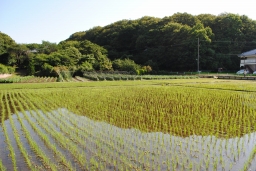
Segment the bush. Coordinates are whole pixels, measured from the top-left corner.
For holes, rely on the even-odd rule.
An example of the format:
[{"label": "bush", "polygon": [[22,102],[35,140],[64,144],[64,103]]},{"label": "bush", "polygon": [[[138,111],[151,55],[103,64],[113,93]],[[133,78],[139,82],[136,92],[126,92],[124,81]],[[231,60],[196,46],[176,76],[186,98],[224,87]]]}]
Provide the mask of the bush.
[{"label": "bush", "polygon": [[98,78],[98,80],[102,81],[106,80],[104,76],[97,76]]},{"label": "bush", "polygon": [[0,74],[11,74],[15,72],[15,68],[10,66],[6,66],[2,64],[0,64]]},{"label": "bush", "polygon": [[123,76],[122,75],[121,80],[128,80],[128,77],[127,76]]},{"label": "bush", "polygon": [[8,72],[11,74],[15,72],[15,67],[8,66],[7,69],[8,67]]},{"label": "bush", "polygon": [[133,60],[127,59],[122,60],[120,59],[116,59],[118,60],[114,60],[113,63],[113,67],[115,70],[119,70],[124,71],[132,72],[136,73],[137,70],[141,68],[140,65],[136,64]]},{"label": "bush", "polygon": [[34,61],[29,61],[29,64],[27,70],[28,75],[34,75],[35,73],[35,66],[33,62]]},{"label": "bush", "polygon": [[121,76],[114,76],[114,80],[121,80]]},{"label": "bush", "polygon": [[109,76],[108,77],[107,75],[106,80],[110,81],[114,81],[114,78]]}]

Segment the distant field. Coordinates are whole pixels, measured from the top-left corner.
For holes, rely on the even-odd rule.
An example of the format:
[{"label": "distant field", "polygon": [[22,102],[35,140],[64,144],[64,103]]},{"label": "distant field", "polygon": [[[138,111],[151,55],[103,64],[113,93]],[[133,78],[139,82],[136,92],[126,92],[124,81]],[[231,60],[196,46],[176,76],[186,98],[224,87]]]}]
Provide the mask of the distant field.
[{"label": "distant field", "polygon": [[164,80],[148,80],[88,82],[42,83],[10,84],[0,84],[0,118],[1,122],[0,129],[0,170],[131,170],[251,170],[256,170],[256,90],[256,81],[204,79],[166,79]]}]

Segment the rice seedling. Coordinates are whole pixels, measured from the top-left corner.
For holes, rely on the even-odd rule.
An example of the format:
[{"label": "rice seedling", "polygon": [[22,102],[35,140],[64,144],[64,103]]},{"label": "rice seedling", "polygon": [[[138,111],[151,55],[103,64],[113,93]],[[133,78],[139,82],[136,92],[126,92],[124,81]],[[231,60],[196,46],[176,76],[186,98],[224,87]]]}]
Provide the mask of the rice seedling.
[{"label": "rice seedling", "polygon": [[[53,151],[53,152],[57,157],[58,158],[59,158],[61,164],[65,166],[68,170],[75,170],[72,166],[71,164],[61,152],[57,150],[57,149],[56,145],[51,143],[51,141],[50,141],[48,136],[41,131],[37,126],[28,116],[28,115],[25,114],[24,116],[28,122],[36,132],[39,136],[44,142],[49,149]],[[20,107],[22,105],[18,102],[17,102]],[[21,119],[18,114],[19,121]],[[21,110],[24,111],[24,109]],[[24,113],[26,113],[25,111]]]},{"label": "rice seedling", "polygon": [[1,160],[0,161],[0,170],[2,171],[6,171],[6,168],[3,164]]},{"label": "rice seedling", "polygon": [[[6,124],[3,122],[5,117],[5,108],[3,108],[2,124],[2,127],[4,132],[6,143],[8,147],[8,149],[10,153],[11,160],[13,165],[13,170],[15,171],[17,170],[17,166],[16,162],[15,153],[10,140],[8,134],[6,127]],[[1,99],[2,106],[4,106],[3,100],[2,101]],[[3,99],[3,95],[4,96],[2,93],[2,99]],[[5,93],[6,95],[6,92]]]},{"label": "rice seedling", "polygon": [[[66,140],[67,141],[69,141],[69,140],[63,137],[57,135],[59,134],[55,132],[50,131],[52,130],[47,127],[48,126],[50,126],[51,129],[53,127],[48,124],[46,127],[42,121],[43,121],[44,118],[40,118],[41,119],[40,121],[37,117],[36,119],[37,121],[40,126],[49,133],[50,133],[50,135],[60,142],[60,143],[63,148],[70,149],[70,150],[73,155],[78,154],[79,154],[78,150],[73,146],[72,146],[68,148]],[[65,158],[61,152],[57,151],[56,147],[51,145],[49,140],[46,140],[49,138],[44,138],[45,141],[49,148],[51,148],[57,156],[61,159],[61,163],[65,166],[70,170],[75,170],[72,166],[70,162],[68,162],[66,158]],[[25,117],[32,126],[33,128],[37,130],[39,135],[43,136],[43,133],[38,130],[36,125],[34,125],[30,118],[29,119],[28,115],[24,114]],[[84,163],[83,155],[79,155],[78,157],[78,161],[81,163]],[[34,117],[41,114],[37,111],[36,110],[36,114],[33,112],[31,112],[31,115]]]},{"label": "rice seedling", "polygon": [[[33,150],[36,154],[38,158],[40,158],[46,169],[57,170],[57,169],[56,165],[51,162],[50,160],[38,145],[35,140],[34,141],[30,134],[25,125],[24,126],[24,121],[22,119],[18,114],[17,117],[18,115],[18,119],[21,125],[23,132],[25,135],[26,139],[27,139],[29,144]],[[26,116],[26,113],[20,103],[18,101],[18,105],[23,113],[24,116]]]},{"label": "rice seedling", "polygon": [[[9,118],[10,122],[14,135],[14,137],[20,150],[22,154],[25,159],[25,162],[32,171],[36,170],[36,169],[33,164],[32,164],[29,156],[28,153],[27,153],[25,148],[20,139],[20,135],[19,135],[16,127],[14,123],[11,115],[9,103],[7,103],[7,106],[6,104],[8,110],[7,111]],[[14,112],[19,112],[16,109],[13,99],[15,99],[11,96],[13,95],[9,95],[10,101],[12,106],[14,110]],[[7,94],[5,97],[5,98],[7,102]]]}]

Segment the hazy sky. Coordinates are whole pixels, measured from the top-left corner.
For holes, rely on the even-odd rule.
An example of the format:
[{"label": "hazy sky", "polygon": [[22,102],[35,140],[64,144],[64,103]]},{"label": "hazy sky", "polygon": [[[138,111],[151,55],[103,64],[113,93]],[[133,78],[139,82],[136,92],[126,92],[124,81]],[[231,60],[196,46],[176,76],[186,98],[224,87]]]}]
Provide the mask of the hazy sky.
[{"label": "hazy sky", "polygon": [[123,19],[137,19],[146,16],[150,16],[162,18],[166,16],[170,16],[178,12],[186,12],[190,14],[195,15],[206,13],[217,15],[224,12],[232,13],[242,15],[246,15],[251,19],[256,20],[255,6],[252,0],[172,0],[0,0],[0,31],[9,35],[18,43],[40,43],[44,40],[57,43],[68,38],[72,34],[79,31],[85,31],[96,26],[104,26]]}]

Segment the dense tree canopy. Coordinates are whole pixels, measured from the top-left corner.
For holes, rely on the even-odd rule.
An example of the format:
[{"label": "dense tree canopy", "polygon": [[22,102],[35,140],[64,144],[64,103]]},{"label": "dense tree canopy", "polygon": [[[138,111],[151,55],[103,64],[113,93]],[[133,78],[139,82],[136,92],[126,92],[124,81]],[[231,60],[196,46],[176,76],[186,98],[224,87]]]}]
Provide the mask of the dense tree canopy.
[{"label": "dense tree canopy", "polygon": [[5,64],[11,64],[10,53],[10,49],[14,46],[16,45],[15,41],[9,36],[1,32],[0,33],[0,63]]},{"label": "dense tree canopy", "polygon": [[141,65],[145,65],[149,62],[154,65],[153,69],[168,70],[176,71],[179,70],[183,71],[192,70],[196,70],[197,46],[197,37],[200,41],[200,68],[204,70],[214,70],[220,67],[230,70],[237,70],[239,67],[239,59],[236,55],[248,50],[254,49],[256,45],[256,21],[249,19],[247,16],[227,13],[223,13],[217,16],[209,14],[202,14],[195,16],[185,13],[177,13],[171,16],[162,18],[162,19],[148,16],[135,20],[122,20],[103,27],[95,27],[87,31],[75,33],[68,38],[68,41],[72,40],[80,41],[89,40],[92,42],[104,47],[108,50],[108,57],[112,60],[119,59],[128,56],[137,63]]},{"label": "dense tree canopy", "polygon": [[229,70],[235,70],[239,69],[239,59],[236,55],[249,50],[256,48],[256,21],[252,20],[246,16],[228,13],[223,13],[217,16],[209,14],[201,14],[196,16],[186,13],[177,13],[163,18],[158,18],[146,16],[135,20],[121,20],[103,27],[97,26],[85,31],[73,33],[68,39],[63,41],[58,44],[44,41],[40,44],[33,43],[29,44],[17,44],[12,38],[5,34],[0,32],[0,63],[11,66],[15,66],[21,69],[27,69],[29,73],[43,73],[44,75],[57,67],[76,69],[80,73],[86,71],[99,70],[103,71],[108,70],[119,70],[136,71],[144,68],[144,71],[157,71],[161,70],[172,71],[193,71],[197,70],[198,42],[199,39],[200,59],[200,70],[215,70],[220,67]]}]

